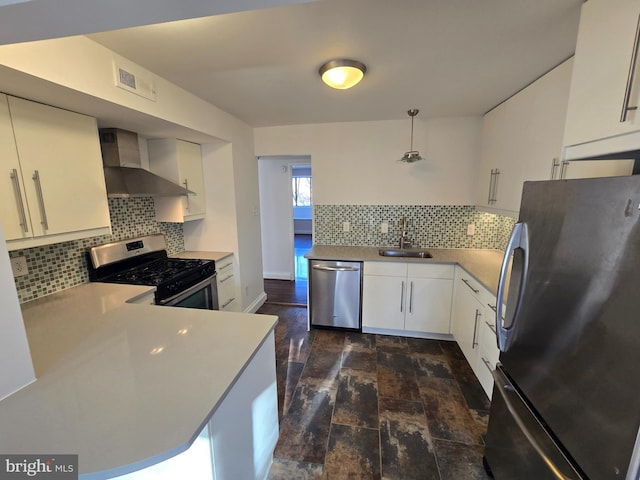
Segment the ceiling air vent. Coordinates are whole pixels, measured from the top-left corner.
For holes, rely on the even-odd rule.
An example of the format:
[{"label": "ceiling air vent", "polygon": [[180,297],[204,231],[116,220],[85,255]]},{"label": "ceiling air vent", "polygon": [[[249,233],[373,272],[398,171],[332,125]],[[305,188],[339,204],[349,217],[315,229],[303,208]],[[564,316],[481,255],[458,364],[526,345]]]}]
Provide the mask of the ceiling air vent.
[{"label": "ceiling air vent", "polygon": [[114,62],[116,85],[121,88],[153,101],[156,101],[156,92],[153,80],[138,72],[134,72],[132,68],[126,68]]}]

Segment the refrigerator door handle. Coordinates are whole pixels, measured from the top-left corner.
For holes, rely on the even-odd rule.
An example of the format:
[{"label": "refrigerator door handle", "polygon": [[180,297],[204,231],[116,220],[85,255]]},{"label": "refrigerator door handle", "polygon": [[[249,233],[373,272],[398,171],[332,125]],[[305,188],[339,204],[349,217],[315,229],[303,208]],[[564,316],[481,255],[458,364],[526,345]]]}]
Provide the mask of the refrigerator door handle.
[{"label": "refrigerator door handle", "polygon": [[495,390],[499,391],[502,398],[511,416],[528,441],[542,460],[547,466],[557,480],[574,480],[563,474],[553,461],[546,453],[529,429],[518,413],[516,409],[513,405],[509,397],[509,392],[515,391],[514,387],[505,382],[505,377],[496,370],[491,372],[495,382]]},{"label": "refrigerator door handle", "polygon": [[[498,346],[501,351],[506,352],[509,348],[511,344],[518,315],[526,285],[525,282],[527,277],[529,258],[529,240],[527,224],[523,222],[519,222],[515,224],[504,255],[501,267],[496,298],[496,307],[495,311]],[[515,306],[514,313],[508,328],[504,328],[503,317],[503,305],[506,279],[508,274],[511,255],[517,248],[522,251],[523,264],[520,273],[519,291],[518,292],[511,292],[510,302],[516,301]],[[515,293],[516,297],[512,297]]]}]

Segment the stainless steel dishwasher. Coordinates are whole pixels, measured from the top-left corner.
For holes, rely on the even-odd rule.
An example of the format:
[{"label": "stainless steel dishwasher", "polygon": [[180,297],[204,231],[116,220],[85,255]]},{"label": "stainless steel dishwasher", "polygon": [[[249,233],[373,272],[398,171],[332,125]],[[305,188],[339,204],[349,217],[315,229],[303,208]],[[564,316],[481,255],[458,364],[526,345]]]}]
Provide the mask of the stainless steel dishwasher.
[{"label": "stainless steel dishwasher", "polygon": [[361,331],[361,321],[362,262],[329,261],[325,260],[309,260],[310,284],[310,301],[309,308],[311,325],[316,326],[344,328]]}]

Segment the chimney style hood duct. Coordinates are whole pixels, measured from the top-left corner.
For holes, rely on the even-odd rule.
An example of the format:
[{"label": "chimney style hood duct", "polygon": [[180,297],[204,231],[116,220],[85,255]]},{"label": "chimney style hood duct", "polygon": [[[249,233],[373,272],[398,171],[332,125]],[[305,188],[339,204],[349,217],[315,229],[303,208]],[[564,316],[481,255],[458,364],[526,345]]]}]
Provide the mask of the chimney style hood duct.
[{"label": "chimney style hood duct", "polygon": [[138,137],[136,133],[119,129],[110,128],[99,130],[107,194],[110,197],[146,197],[194,195],[195,193],[149,171],[142,168],[138,146]]}]

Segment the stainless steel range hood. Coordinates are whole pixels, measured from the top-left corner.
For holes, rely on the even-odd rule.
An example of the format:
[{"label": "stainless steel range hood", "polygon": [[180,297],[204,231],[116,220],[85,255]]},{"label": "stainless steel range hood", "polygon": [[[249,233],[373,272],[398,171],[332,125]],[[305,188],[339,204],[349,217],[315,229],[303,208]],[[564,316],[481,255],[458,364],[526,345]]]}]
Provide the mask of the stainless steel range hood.
[{"label": "stainless steel range hood", "polygon": [[107,193],[108,197],[149,197],[191,195],[195,193],[149,171],[142,168],[138,146],[138,137],[136,133],[124,130],[111,128],[99,130]]}]

